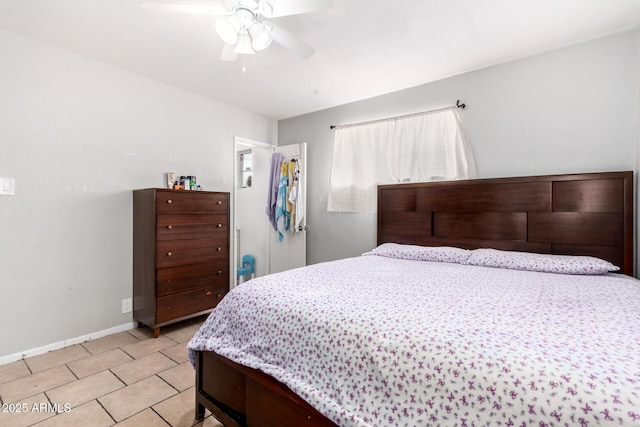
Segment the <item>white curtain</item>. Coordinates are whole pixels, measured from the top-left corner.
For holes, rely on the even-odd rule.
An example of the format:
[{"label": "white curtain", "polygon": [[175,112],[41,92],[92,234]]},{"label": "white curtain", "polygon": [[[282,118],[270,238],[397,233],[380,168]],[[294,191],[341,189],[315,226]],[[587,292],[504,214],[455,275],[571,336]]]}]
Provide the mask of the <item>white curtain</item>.
[{"label": "white curtain", "polygon": [[377,185],[408,182],[421,182],[437,180],[467,179],[476,177],[476,169],[472,149],[465,136],[459,115],[456,107],[421,114],[344,127],[336,129],[335,134],[328,203],[328,211],[347,212],[374,213],[377,208],[376,197]]}]

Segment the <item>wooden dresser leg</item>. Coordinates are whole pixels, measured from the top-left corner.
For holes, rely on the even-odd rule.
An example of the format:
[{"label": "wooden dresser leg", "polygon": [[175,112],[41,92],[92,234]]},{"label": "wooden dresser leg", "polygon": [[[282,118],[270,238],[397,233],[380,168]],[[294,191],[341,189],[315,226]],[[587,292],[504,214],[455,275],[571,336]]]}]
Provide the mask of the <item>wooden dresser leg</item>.
[{"label": "wooden dresser leg", "polygon": [[195,421],[198,422],[203,420],[205,415],[205,407],[201,404],[197,398],[196,397],[195,417]]},{"label": "wooden dresser leg", "polygon": [[153,334],[154,338],[158,338],[160,333],[160,328],[158,327],[153,330]]}]

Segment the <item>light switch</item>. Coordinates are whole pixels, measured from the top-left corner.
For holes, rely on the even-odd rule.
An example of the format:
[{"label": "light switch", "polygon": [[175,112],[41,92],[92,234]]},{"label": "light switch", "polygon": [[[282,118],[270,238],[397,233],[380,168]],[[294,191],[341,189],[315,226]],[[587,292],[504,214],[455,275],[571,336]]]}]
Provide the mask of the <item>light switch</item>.
[{"label": "light switch", "polygon": [[0,195],[15,195],[15,179],[13,178],[1,178],[0,176]]}]

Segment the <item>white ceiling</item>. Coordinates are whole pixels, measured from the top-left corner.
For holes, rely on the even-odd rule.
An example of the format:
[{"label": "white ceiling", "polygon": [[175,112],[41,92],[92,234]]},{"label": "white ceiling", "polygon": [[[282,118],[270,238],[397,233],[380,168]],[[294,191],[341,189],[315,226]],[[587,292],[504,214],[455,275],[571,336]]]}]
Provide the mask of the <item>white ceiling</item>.
[{"label": "white ceiling", "polygon": [[640,0],[334,0],[332,10],[279,18],[272,20],[316,49],[315,55],[304,61],[274,42],[266,51],[245,57],[246,72],[242,73],[242,58],[235,62],[222,62],[218,59],[224,45],[214,32],[215,16],[166,12],[159,8],[139,5],[138,0],[0,0],[0,28],[211,98],[277,119],[287,118],[418,85],[450,76],[634,28],[640,23]]}]

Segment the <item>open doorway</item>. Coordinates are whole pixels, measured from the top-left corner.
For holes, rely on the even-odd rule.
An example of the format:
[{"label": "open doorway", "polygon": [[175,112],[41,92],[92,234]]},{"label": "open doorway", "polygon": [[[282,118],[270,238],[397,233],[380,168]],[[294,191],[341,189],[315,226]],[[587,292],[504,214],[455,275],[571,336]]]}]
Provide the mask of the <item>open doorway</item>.
[{"label": "open doorway", "polygon": [[301,211],[306,213],[307,144],[303,143],[280,146],[276,146],[235,136],[234,141],[234,175],[232,241],[233,250],[232,255],[233,288],[239,283],[235,270],[239,267],[243,255],[252,255],[255,259],[255,277],[300,267],[306,265],[306,245],[307,223],[306,214],[296,228],[291,227],[282,240],[277,237],[277,233],[273,228],[266,213],[267,200],[269,196],[269,180],[271,172],[271,157],[274,152],[281,154],[288,161],[295,159],[300,169],[300,184],[302,188]]},{"label": "open doorway", "polygon": [[239,265],[243,255],[252,255],[255,259],[255,276],[259,277],[270,273],[270,256],[269,243],[270,233],[269,229],[270,225],[265,212],[268,188],[268,177],[273,146],[269,144],[238,137],[234,137],[234,144],[235,159],[234,166],[234,195],[233,232],[232,237],[235,249],[232,258],[233,286],[237,285],[236,269]]}]

